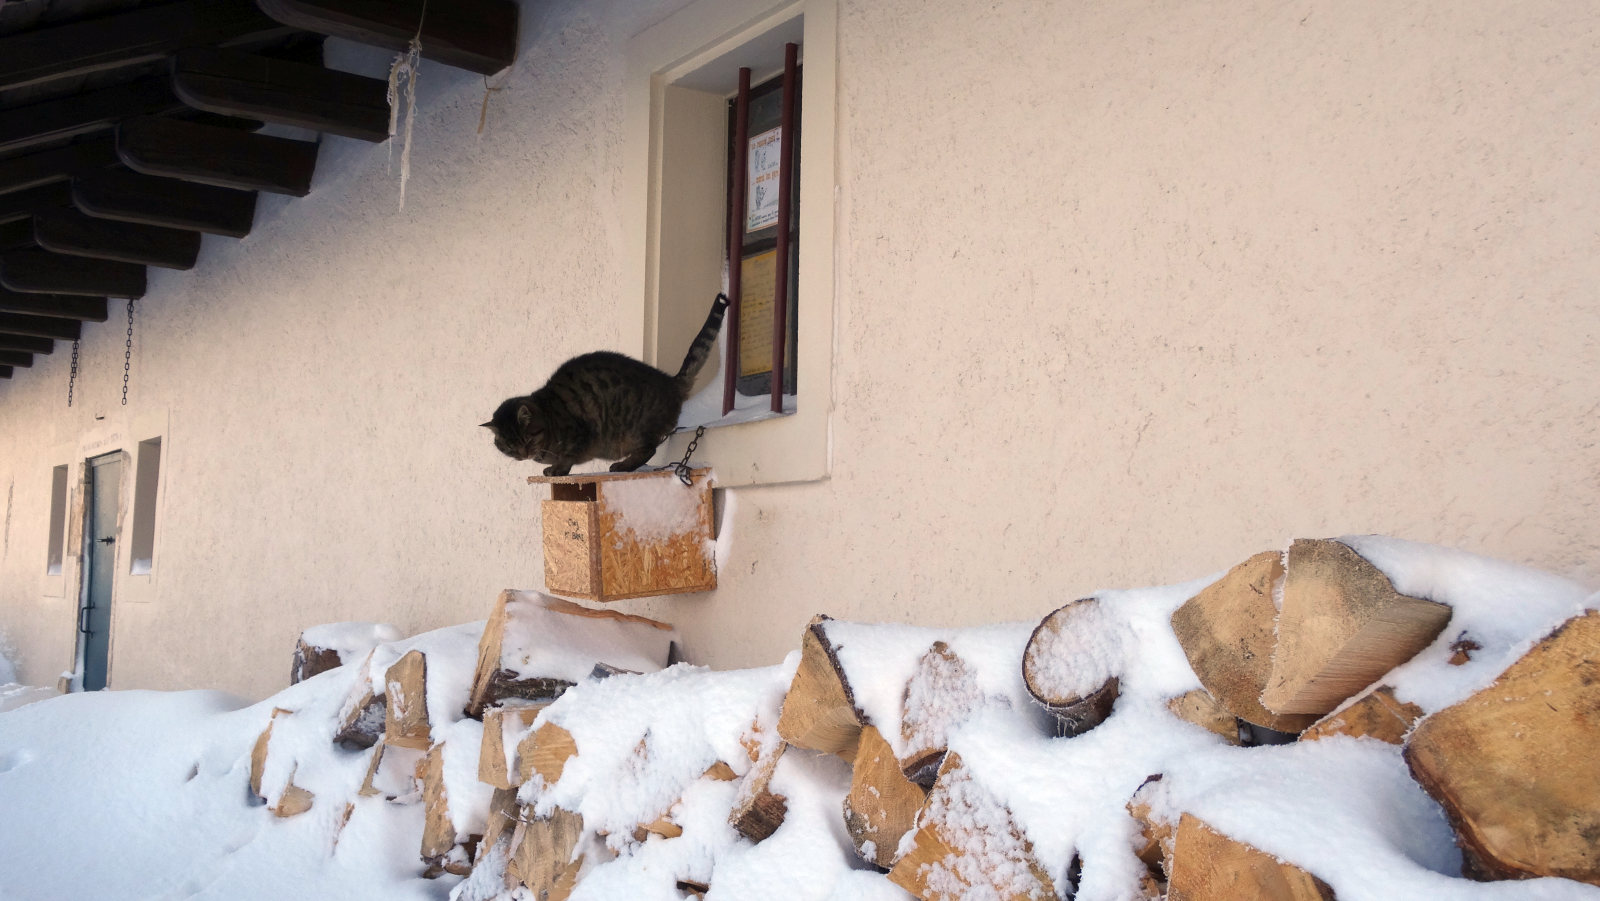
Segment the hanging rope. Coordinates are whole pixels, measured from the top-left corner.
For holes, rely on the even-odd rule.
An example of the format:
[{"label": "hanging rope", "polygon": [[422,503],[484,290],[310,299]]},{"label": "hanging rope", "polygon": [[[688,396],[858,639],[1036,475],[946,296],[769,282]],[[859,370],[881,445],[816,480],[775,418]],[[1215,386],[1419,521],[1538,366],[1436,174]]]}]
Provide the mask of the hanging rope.
[{"label": "hanging rope", "polygon": [[[396,55],[389,74],[387,98],[391,112],[389,128],[389,135],[392,139],[397,133],[401,84],[403,79],[406,105],[406,121],[402,147],[399,206],[400,211],[404,208],[406,186],[409,178],[409,164],[415,112],[415,93],[421,54],[421,36],[425,20],[428,0],[424,0],[416,33],[409,43],[407,50]],[[389,151],[392,164],[392,142]]]}]

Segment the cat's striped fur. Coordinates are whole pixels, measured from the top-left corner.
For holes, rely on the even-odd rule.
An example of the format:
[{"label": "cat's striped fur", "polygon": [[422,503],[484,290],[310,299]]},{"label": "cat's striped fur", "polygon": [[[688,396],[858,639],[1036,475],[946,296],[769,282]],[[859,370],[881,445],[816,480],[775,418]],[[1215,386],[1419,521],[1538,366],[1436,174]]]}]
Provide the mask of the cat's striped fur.
[{"label": "cat's striped fur", "polygon": [[484,426],[494,432],[496,448],[517,460],[532,459],[546,464],[545,475],[567,475],[572,467],[595,459],[615,459],[611,471],[632,471],[641,467],[674,429],[697,374],[711,354],[729,301],[720,293],[675,377],[618,352],[600,351],[577,356],[560,365],[545,385],[527,396],[513,397],[503,402]]}]

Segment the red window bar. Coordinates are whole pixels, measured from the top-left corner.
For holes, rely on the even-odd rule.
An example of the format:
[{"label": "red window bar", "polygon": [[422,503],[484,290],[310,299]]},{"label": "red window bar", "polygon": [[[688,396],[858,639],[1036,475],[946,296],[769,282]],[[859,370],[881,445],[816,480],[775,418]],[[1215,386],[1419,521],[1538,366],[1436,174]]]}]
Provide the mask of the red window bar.
[{"label": "red window bar", "polygon": [[[782,413],[788,330],[789,277],[793,171],[795,152],[794,129],[798,82],[798,44],[786,43],[780,124],[781,134],[774,293],[770,411]],[[736,100],[728,230],[729,299],[727,334],[728,359],[724,374],[722,415],[726,416],[734,407],[739,367],[743,243],[747,213],[750,69],[741,67]]]}]

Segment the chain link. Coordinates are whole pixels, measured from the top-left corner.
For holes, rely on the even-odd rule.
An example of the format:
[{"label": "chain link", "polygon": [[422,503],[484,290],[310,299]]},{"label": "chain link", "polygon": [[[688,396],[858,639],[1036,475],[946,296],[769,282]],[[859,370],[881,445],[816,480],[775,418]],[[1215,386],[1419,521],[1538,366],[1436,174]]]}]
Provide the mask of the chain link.
[{"label": "chain link", "polygon": [[692,471],[689,462],[705,432],[705,425],[697,427],[694,437],[689,443],[681,461],[672,465],[674,472],[684,485],[692,487],[693,482]]},{"label": "chain link", "polygon": [[79,362],[79,350],[80,344],[78,339],[74,339],[72,346],[71,368],[69,376],[68,408],[72,407],[75,383]]},{"label": "chain link", "polygon": [[135,309],[136,299],[130,298],[127,303],[127,308],[128,323],[125,350],[125,362],[121,404],[126,407],[129,382],[129,375],[131,367],[131,354],[133,339]]}]

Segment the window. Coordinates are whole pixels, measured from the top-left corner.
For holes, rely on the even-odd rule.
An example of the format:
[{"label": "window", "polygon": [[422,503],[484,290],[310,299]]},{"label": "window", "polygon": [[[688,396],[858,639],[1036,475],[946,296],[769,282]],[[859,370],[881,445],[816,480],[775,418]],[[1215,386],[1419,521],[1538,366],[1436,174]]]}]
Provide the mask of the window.
[{"label": "window", "polygon": [[47,575],[61,575],[63,568],[67,511],[68,479],[68,465],[60,465],[53,468],[50,510],[50,529],[48,542]]},{"label": "window", "polygon": [[[720,348],[725,357],[732,337],[744,357],[735,375],[738,410],[722,418],[724,363],[702,370],[683,423],[706,422],[728,426],[706,435],[699,454],[717,467],[720,486],[814,480],[827,476],[833,330],[835,45],[836,0],[698,0],[630,41],[626,129],[629,158],[626,192],[638,205],[628,207],[625,223],[629,246],[636,249],[619,313],[620,336],[658,367],[672,372],[704,320],[710,301],[736,266],[745,285],[742,300],[754,298],[739,318],[725,321]],[[749,70],[753,114],[747,140],[772,140],[771,118],[780,114],[787,44],[796,44],[796,69],[804,69],[806,104],[795,103],[787,308],[783,348],[783,416],[770,410],[774,313],[767,301],[777,287],[775,210],[758,201],[757,228],[747,230],[730,256],[731,222],[749,222],[730,208],[737,142],[730,136],[730,102],[738,93],[741,67]],[[680,436],[663,448],[658,460],[681,456],[687,437]],[[758,166],[766,187],[779,182]]]},{"label": "window", "polygon": [[136,464],[130,562],[130,575],[148,575],[153,568],[156,506],[162,440],[158,437],[139,442]]}]

